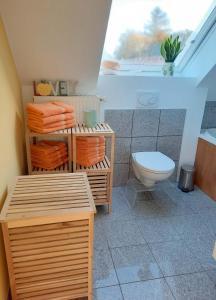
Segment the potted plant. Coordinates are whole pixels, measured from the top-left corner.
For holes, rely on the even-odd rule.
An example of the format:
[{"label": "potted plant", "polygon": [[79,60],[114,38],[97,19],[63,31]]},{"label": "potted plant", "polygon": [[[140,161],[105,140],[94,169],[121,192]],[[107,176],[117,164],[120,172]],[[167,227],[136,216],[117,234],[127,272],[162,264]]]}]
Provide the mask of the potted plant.
[{"label": "potted plant", "polygon": [[165,76],[173,76],[174,70],[174,62],[177,57],[181,51],[181,41],[179,41],[179,36],[178,36],[175,38],[172,37],[172,34],[171,36],[164,40],[161,45],[160,52],[165,61],[165,63],[162,70],[163,70],[164,77]]}]

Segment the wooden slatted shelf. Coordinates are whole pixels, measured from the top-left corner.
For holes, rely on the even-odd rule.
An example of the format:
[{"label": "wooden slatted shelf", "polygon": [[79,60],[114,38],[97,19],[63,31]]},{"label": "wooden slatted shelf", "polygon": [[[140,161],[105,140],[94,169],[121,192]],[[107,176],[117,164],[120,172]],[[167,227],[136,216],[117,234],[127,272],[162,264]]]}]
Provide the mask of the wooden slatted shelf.
[{"label": "wooden slatted shelf", "polygon": [[31,174],[34,175],[40,174],[44,174],[48,173],[46,174],[61,173],[69,173],[69,170],[68,163],[66,163],[63,165],[58,167],[53,170],[48,170],[43,168],[33,167],[32,170]]},{"label": "wooden slatted shelf", "polygon": [[70,135],[71,135],[72,129],[70,128],[60,130],[51,132],[49,133],[38,133],[34,132],[27,128],[26,130],[28,134],[29,137],[51,137],[49,136],[58,137],[64,137]]},{"label": "wooden slatted shelf", "polygon": [[106,123],[98,123],[95,127],[91,128],[86,127],[84,124],[78,124],[73,128],[72,129],[72,135],[81,136],[97,136],[101,135],[106,136],[112,136],[114,133],[110,126]]},{"label": "wooden slatted shelf", "polygon": [[94,165],[89,167],[85,167],[78,164],[76,166],[76,172],[87,172],[85,173],[92,172],[102,172],[106,171],[107,172],[111,172],[111,165],[109,160],[107,156],[104,157],[106,158],[102,161]]},{"label": "wooden slatted shelf", "polygon": [[45,299],[66,300],[87,297],[92,300],[92,269],[93,235],[93,223],[95,210],[95,206],[86,173],[69,173],[67,174],[50,174],[26,176],[17,177],[14,186],[11,190],[4,204],[0,217],[3,232],[10,282],[12,297],[13,300],[35,299]]},{"label": "wooden slatted shelf", "polygon": [[[54,173],[60,173],[75,172],[86,172],[90,181],[91,188],[91,178],[99,175],[105,180],[107,185],[103,195],[101,193],[101,181],[99,180],[98,186],[94,184],[94,189],[93,196],[96,204],[99,205],[107,204],[111,212],[112,198],[113,164],[114,164],[114,153],[115,135],[109,124],[105,123],[98,123],[94,128],[90,128],[86,127],[83,123],[78,123],[75,127],[45,134],[40,134],[30,131],[27,127],[26,132],[26,140],[27,152],[28,166],[29,174],[35,175],[39,174]],[[32,167],[31,163],[30,150],[30,143],[32,143],[36,140],[42,138],[67,139],[68,149],[68,156],[69,162],[66,164],[53,170],[47,170],[40,168],[36,168]],[[109,153],[104,159],[104,160],[92,166],[88,167],[84,167],[76,163],[76,138],[82,136],[82,137],[86,136],[90,137],[99,136],[104,136],[106,140],[110,140],[111,147]],[[73,157],[71,157],[71,153],[73,153]]]},{"label": "wooden slatted shelf", "polygon": [[[112,201],[112,187],[113,175],[114,153],[115,135],[113,131],[110,126],[106,123],[99,123],[93,128],[88,128],[83,124],[77,124],[77,126],[72,129],[72,146],[73,152],[72,150],[73,155],[72,159],[73,163],[73,172],[80,172],[84,171],[87,173],[89,181],[92,191],[94,199],[96,205],[108,205],[109,211],[111,211]],[[109,139],[111,144],[109,157],[105,155],[105,159],[101,162],[89,167],[83,167],[76,163],[76,138],[82,136],[90,137],[99,136],[104,136],[107,140]]]}]

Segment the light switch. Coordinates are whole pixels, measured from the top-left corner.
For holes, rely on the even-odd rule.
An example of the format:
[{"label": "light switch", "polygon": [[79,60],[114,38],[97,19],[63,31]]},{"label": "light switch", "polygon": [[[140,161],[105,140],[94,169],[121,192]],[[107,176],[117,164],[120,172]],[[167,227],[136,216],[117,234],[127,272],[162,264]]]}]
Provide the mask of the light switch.
[{"label": "light switch", "polygon": [[158,91],[148,90],[137,90],[136,93],[136,99],[137,99],[136,103],[136,107],[139,108],[155,108],[158,106],[159,102],[159,93]]}]

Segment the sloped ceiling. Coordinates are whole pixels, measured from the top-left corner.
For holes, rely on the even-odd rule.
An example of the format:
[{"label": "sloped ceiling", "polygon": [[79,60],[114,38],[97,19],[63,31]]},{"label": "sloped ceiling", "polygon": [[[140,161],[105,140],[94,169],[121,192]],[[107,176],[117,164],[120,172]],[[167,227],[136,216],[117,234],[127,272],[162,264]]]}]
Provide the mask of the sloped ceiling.
[{"label": "sloped ceiling", "polygon": [[98,76],[100,63],[106,31],[111,3],[112,0],[0,0],[0,10],[18,71],[22,84],[27,84],[33,80],[46,78],[51,79],[73,79],[78,81],[79,90],[86,92],[90,92],[95,90]]},{"label": "sloped ceiling", "polygon": [[211,70],[204,78],[200,84],[200,86],[209,88],[208,89],[208,91],[207,102],[208,100],[212,101],[212,100],[216,101],[216,66],[214,66]]}]

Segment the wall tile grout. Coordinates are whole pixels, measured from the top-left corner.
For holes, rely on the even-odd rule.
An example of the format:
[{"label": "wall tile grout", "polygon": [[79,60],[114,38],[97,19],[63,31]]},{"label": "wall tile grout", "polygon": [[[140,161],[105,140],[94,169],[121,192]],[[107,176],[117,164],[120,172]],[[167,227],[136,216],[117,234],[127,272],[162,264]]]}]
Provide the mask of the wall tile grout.
[{"label": "wall tile grout", "polygon": [[159,118],[158,127],[157,135],[156,146],[156,151],[158,151],[158,138],[159,134],[160,124],[161,114],[162,110],[160,110]]}]

